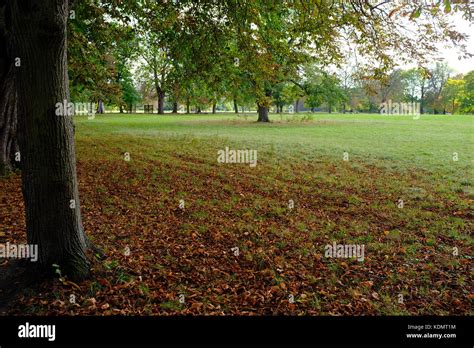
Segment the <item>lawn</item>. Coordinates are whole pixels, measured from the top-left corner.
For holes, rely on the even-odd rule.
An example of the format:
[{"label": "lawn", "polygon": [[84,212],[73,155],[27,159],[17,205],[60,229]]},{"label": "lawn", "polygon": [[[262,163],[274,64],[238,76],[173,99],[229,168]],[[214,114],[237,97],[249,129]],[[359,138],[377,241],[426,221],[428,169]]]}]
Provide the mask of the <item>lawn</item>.
[{"label": "lawn", "polygon": [[[79,181],[84,227],[91,240],[106,253],[107,259],[94,263],[94,278],[79,284],[58,278],[26,292],[11,309],[11,313],[50,314],[160,314],[218,314],[371,315],[472,314],[473,201],[474,125],[472,116],[422,116],[418,119],[407,116],[316,114],[271,115],[272,124],[257,124],[255,115],[218,114],[214,115],[106,115],[90,120],[85,117],[76,117],[76,145]],[[24,241],[24,220],[19,175],[0,180],[2,215],[9,241]],[[217,152],[224,148],[258,150],[258,165],[218,163]],[[365,260],[324,257],[325,246],[332,243],[365,245]]]}]

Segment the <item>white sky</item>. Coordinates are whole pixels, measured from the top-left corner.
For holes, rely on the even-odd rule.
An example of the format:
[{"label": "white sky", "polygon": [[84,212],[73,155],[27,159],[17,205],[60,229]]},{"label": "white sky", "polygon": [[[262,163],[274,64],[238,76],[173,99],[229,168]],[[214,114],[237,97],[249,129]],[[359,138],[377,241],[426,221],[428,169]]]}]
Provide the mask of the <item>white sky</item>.
[{"label": "white sky", "polygon": [[[457,48],[447,48],[442,45],[438,45],[439,53],[438,51],[438,56],[448,63],[449,67],[453,68],[456,73],[466,73],[474,69],[474,57],[469,59],[465,59],[459,60],[458,58],[459,56]],[[462,33],[469,34],[469,37],[465,44],[467,48],[468,52],[474,54],[474,24],[467,20],[463,19],[460,13],[455,13],[452,18],[452,22],[455,26],[456,30]],[[415,65],[400,66],[405,69],[415,67]]]}]

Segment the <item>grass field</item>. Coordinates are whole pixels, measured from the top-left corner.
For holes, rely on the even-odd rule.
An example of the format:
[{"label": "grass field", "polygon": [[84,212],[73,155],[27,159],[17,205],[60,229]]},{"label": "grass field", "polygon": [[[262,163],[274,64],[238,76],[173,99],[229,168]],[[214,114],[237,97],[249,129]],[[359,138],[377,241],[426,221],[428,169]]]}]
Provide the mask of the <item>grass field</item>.
[{"label": "grass field", "polygon": [[[18,313],[52,314],[265,314],[331,315],[350,314],[467,314],[472,312],[473,201],[474,125],[472,116],[422,116],[418,121],[409,116],[315,114],[311,115],[271,115],[271,124],[257,124],[255,115],[218,114],[196,116],[112,115],[76,118],[76,147],[84,226],[91,239],[109,255],[103,264],[97,263],[94,279],[77,285],[57,280],[47,285],[49,291],[34,290],[37,296],[21,298],[15,309]],[[5,217],[8,235],[14,240],[24,240],[24,220],[18,223],[22,210],[19,175],[0,180],[0,187],[8,195],[2,203],[11,205]],[[223,164],[217,162],[217,151],[225,148],[258,150],[258,164],[254,168],[246,164]],[[365,260],[324,257],[324,246],[331,243],[365,245]],[[71,293],[77,298],[76,304],[69,301]]]}]

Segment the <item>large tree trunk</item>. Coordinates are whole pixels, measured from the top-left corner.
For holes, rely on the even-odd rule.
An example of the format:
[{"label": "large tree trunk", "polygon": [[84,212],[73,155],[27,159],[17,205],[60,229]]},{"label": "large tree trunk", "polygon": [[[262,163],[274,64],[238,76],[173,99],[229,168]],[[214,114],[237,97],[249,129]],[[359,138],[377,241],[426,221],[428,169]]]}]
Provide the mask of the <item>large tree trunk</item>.
[{"label": "large tree trunk", "polygon": [[268,107],[262,105],[258,105],[258,122],[269,122],[268,112],[269,113]]},{"label": "large tree trunk", "polygon": [[58,116],[58,104],[69,100],[66,29],[68,14],[68,2],[61,0],[25,0],[21,1],[9,0],[12,12],[13,38],[15,53],[21,60],[16,82],[18,87],[18,115],[19,141],[22,158],[22,186],[25,204],[28,243],[38,245],[40,265],[51,271],[53,263],[59,265],[62,273],[78,280],[87,276],[89,272],[89,264],[85,254],[88,243],[82,227],[76,171],[76,163],[72,116],[66,114]]},{"label": "large tree trunk", "polygon": [[235,113],[239,113],[238,108],[237,102],[234,98],[233,104],[234,102],[234,111]]},{"label": "large tree trunk", "polygon": [[159,89],[158,91],[157,89],[158,99],[158,114],[164,114],[164,106],[165,94],[163,90]]},{"label": "large tree trunk", "polygon": [[5,25],[5,19],[2,15],[5,5],[0,6],[0,176],[14,167],[19,167],[19,162],[15,160],[16,155],[19,151],[17,140],[17,111],[15,82],[14,71],[14,61],[11,56],[11,48]]},{"label": "large tree trunk", "polygon": [[[268,105],[265,105],[257,102],[258,110],[258,122],[269,122],[269,118],[268,116],[269,112],[269,108]],[[272,94],[271,90],[270,89],[266,89],[265,91],[265,95],[267,98],[271,98]]]}]

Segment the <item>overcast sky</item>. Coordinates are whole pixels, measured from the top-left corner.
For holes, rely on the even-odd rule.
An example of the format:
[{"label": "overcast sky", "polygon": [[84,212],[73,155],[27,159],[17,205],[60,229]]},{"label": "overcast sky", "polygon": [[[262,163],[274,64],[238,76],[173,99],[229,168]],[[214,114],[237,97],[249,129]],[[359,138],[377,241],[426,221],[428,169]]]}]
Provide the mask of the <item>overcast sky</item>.
[{"label": "overcast sky", "polygon": [[[459,57],[458,50],[454,48],[446,48],[442,45],[438,45],[439,51],[438,56],[443,58],[447,62],[449,66],[455,70],[455,73],[466,73],[474,69],[474,58],[469,59],[465,59],[459,60],[458,57]],[[474,24],[462,18],[461,13],[456,13],[453,17],[452,21],[458,31],[467,34],[471,34],[466,44],[469,53],[474,53]],[[411,68],[415,66],[403,66],[403,68]]]}]

